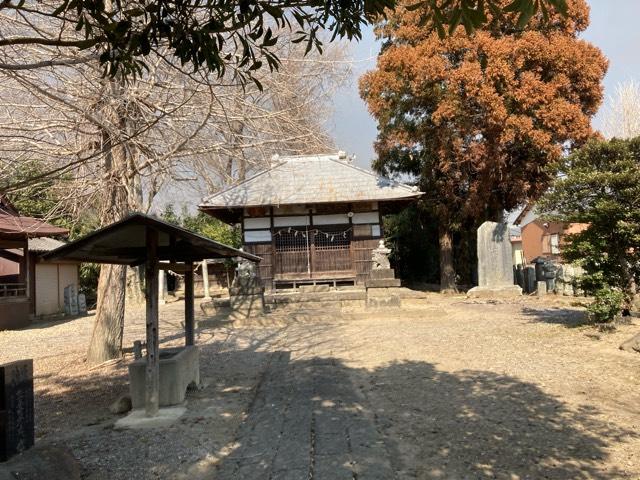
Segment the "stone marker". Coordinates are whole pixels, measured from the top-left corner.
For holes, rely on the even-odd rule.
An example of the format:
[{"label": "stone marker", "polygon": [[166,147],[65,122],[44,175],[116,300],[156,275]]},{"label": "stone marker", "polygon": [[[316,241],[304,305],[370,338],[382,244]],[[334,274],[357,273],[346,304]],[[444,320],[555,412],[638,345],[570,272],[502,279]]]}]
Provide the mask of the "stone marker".
[{"label": "stone marker", "polygon": [[547,286],[548,286],[546,281],[538,281],[537,284],[537,296],[543,296],[547,294]]},{"label": "stone marker", "polygon": [[230,304],[233,319],[244,319],[263,314],[265,310],[264,297],[264,286],[259,276],[256,264],[244,258],[240,258],[237,265],[236,272],[232,285],[229,289],[230,299]]},{"label": "stone marker", "polygon": [[535,292],[536,288],[536,272],[534,266],[526,266],[524,270],[525,284],[525,293],[531,293]]},{"label": "stone marker", "polygon": [[158,270],[158,304],[162,305],[166,304],[167,288],[167,281],[166,274],[165,270]]},{"label": "stone marker", "polygon": [[12,456],[29,448],[34,445],[34,405],[33,382],[33,361],[29,359],[5,364],[0,366],[0,462],[8,460]]},{"label": "stone marker", "polygon": [[78,315],[78,298],[76,286],[75,284],[70,284],[64,288],[64,304],[65,314],[70,315]]},{"label": "stone marker", "polygon": [[201,270],[203,282],[203,289],[204,301],[210,301],[211,299],[210,293],[209,280],[208,267],[207,260],[203,260],[201,263]]},{"label": "stone marker", "polygon": [[87,310],[86,297],[84,293],[79,293],[77,299],[78,297],[78,309],[79,313],[85,315],[87,314]]},{"label": "stone marker", "polygon": [[522,295],[522,288],[514,283],[512,246],[510,238],[508,225],[504,223],[484,222],[479,228],[477,234],[478,280],[479,285],[469,290],[468,295],[472,297],[487,296],[501,296]]}]

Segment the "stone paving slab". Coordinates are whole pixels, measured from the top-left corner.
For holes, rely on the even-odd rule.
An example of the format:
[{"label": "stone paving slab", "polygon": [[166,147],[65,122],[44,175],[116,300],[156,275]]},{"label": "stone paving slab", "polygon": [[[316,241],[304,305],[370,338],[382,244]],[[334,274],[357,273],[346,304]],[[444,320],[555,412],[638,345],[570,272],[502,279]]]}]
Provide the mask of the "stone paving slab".
[{"label": "stone paving slab", "polygon": [[289,352],[274,352],[260,381],[246,419],[240,427],[235,441],[240,446],[226,458],[219,467],[217,479],[272,480],[390,480],[395,478],[384,444],[371,417],[365,414],[366,408],[342,366],[334,360],[322,358],[291,361]]}]

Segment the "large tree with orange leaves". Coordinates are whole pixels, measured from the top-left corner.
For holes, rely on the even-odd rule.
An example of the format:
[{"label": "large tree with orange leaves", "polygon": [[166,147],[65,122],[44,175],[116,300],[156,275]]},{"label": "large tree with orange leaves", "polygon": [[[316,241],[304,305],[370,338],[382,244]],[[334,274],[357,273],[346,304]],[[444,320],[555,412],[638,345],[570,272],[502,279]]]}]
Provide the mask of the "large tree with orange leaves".
[{"label": "large tree with orange leaves", "polygon": [[594,135],[589,121],[597,110],[603,95],[602,81],[607,69],[607,61],[599,49],[578,37],[589,23],[589,9],[585,0],[570,0],[568,4],[568,16],[554,14],[547,22],[540,13],[522,28],[515,14],[497,10],[489,14],[485,28],[468,36],[460,26],[445,38],[424,27],[421,9],[399,8],[378,25],[377,34],[384,42],[375,70],[367,73],[360,81],[361,94],[378,123],[378,136],[375,146],[378,157],[373,166],[379,173],[414,175],[425,194],[422,201],[439,223],[441,284],[444,291],[456,288],[451,234],[466,226],[501,217],[503,212],[541,194],[550,179],[548,165],[558,160],[564,152],[581,145]]}]

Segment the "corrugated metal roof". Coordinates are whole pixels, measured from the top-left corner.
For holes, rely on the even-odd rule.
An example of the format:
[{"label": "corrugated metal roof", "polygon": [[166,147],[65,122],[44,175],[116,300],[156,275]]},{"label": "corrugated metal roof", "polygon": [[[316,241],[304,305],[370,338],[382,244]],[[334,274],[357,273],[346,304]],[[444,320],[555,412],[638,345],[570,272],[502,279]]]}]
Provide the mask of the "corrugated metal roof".
[{"label": "corrugated metal roof", "polygon": [[158,232],[158,248],[156,256],[159,261],[193,262],[211,258],[223,258],[242,257],[257,263],[262,258],[217,242],[185,229],[141,213],[133,213],[124,219],[97,230],[83,237],[44,254],[43,258],[49,260],[68,260],[86,262],[119,264],[132,266],[144,263],[149,255],[146,243],[147,232],[152,229]]},{"label": "corrugated metal roof", "polygon": [[39,253],[48,252],[60,247],[67,243],[48,237],[42,237],[38,238],[28,238],[28,251]]},{"label": "corrugated metal roof", "polygon": [[351,165],[347,160],[342,160],[337,154],[289,157],[280,157],[277,165],[254,176],[235,186],[204,198],[200,208],[225,208],[249,206],[303,204],[366,201],[397,200],[417,197],[423,194],[415,188],[386,178],[369,171]]}]

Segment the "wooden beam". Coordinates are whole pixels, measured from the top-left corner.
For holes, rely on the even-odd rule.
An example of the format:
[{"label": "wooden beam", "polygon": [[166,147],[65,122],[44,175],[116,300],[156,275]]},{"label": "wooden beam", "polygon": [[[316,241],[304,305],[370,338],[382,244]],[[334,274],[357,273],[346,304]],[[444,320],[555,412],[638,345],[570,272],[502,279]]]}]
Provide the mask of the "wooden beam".
[{"label": "wooden beam", "polygon": [[158,268],[161,270],[170,270],[177,273],[181,273],[185,272],[189,270],[188,264],[172,262],[168,263],[164,262],[160,262]]},{"label": "wooden beam", "polygon": [[194,328],[194,317],[195,313],[194,308],[194,278],[193,263],[186,263],[185,266],[184,278],[185,286],[185,342],[186,346],[194,345],[195,341]]},{"label": "wooden beam", "polygon": [[158,280],[158,231],[147,226],[146,234],[147,259],[145,269],[146,311],[146,369],[145,384],[146,388],[145,395],[145,410],[147,416],[155,416],[159,409],[159,343]]}]

